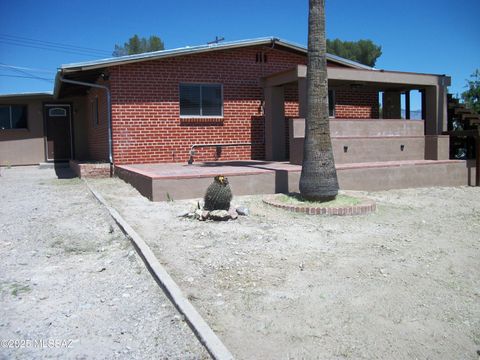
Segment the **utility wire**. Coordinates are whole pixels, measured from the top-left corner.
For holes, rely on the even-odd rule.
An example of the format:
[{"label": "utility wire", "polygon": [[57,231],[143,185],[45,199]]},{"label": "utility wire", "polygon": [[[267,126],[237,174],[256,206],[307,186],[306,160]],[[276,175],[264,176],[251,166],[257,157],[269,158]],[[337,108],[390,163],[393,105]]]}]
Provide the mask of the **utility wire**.
[{"label": "utility wire", "polygon": [[49,82],[53,82],[53,80],[45,78],[36,77],[28,76],[16,75],[12,75],[0,74],[1,77],[5,77],[20,78],[36,79],[40,80],[44,80]]},{"label": "utility wire", "polygon": [[26,47],[39,49],[58,52],[65,53],[80,55],[101,56],[107,56],[105,55],[94,54],[90,53],[72,50],[60,49],[53,48],[45,46],[40,46],[29,44],[24,44],[15,42],[10,40],[6,40],[0,39],[0,43],[2,43],[10,45]]},{"label": "utility wire", "polygon": [[109,53],[108,51],[94,48],[80,46],[47,41],[35,39],[28,38],[19,36],[13,35],[4,34],[0,33],[0,36],[10,38],[22,40],[31,42],[35,42],[47,44],[54,46],[66,47],[73,48],[80,50],[85,50],[103,53]]},{"label": "utility wire", "polygon": [[5,64],[0,63],[0,67],[2,67],[12,69],[25,70],[35,72],[51,73],[55,73],[57,72],[53,70],[41,69],[35,68],[23,67]]},{"label": "utility wire", "polygon": [[[32,78],[47,81],[52,82],[50,81],[54,81],[53,80],[37,76],[28,72],[27,71],[14,68],[10,68],[10,69],[19,73],[23,75],[26,75],[31,77]],[[4,65],[6,64],[0,63],[0,65]]]},{"label": "utility wire", "polygon": [[0,37],[6,40],[13,41],[25,44],[40,45],[48,47],[84,52],[93,53],[104,55],[106,54],[110,55],[111,54],[107,51],[93,48],[74,45],[66,44],[55,42],[36,39],[29,38],[25,37],[0,33]]}]

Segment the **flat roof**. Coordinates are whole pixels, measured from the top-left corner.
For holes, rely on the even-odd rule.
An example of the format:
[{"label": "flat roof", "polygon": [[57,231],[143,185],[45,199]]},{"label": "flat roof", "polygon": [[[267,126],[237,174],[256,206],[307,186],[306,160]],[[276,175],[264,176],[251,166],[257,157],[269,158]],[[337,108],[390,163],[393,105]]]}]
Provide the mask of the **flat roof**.
[{"label": "flat roof", "polygon": [[[451,82],[451,77],[444,75],[405,72],[381,70],[373,71],[366,71],[363,69],[358,69],[335,67],[329,67],[327,70],[329,83],[336,81],[343,82],[347,81],[351,83],[366,84],[400,85],[433,86],[439,85],[444,86],[450,86]],[[301,78],[306,78],[307,74],[307,65],[297,65],[291,69],[266,76],[262,78],[263,86],[277,86],[295,81]]]},{"label": "flat roof", "polygon": [[[96,69],[111,66],[150,60],[207,52],[224,50],[245,47],[262,45],[277,46],[286,48],[307,55],[307,48],[301,45],[274,37],[264,37],[260,38],[251,39],[194,46],[189,46],[178,48],[138,54],[108,58],[91,61],[60,65],[59,72],[65,73]],[[358,69],[362,69],[373,70],[374,68],[331,54],[327,54],[327,60]]]}]

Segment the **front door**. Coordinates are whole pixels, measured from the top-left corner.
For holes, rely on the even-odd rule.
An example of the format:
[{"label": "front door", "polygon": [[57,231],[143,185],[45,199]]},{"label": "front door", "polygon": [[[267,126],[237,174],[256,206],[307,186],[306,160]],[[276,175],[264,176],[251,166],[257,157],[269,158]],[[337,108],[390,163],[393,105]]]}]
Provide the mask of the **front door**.
[{"label": "front door", "polygon": [[72,158],[72,139],[71,116],[71,112],[70,105],[45,105],[46,137],[47,160],[51,161],[68,160]]}]

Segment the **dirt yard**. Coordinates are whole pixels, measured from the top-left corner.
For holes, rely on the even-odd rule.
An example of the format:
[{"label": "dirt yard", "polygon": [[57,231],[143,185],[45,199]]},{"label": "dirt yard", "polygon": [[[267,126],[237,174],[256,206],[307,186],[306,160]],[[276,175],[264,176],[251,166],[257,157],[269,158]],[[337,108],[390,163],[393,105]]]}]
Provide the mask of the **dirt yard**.
[{"label": "dirt yard", "polygon": [[389,191],[363,194],[377,201],[378,209],[375,214],[358,217],[319,217],[290,213],[264,205],[259,196],[235,197],[234,204],[248,206],[252,215],[231,222],[215,223],[179,218],[178,214],[195,206],[196,201],[181,201],[153,203],[139,195],[133,188],[116,178],[91,182],[142,236],[208,322],[238,359],[478,359],[480,340],[480,188],[436,188]]},{"label": "dirt yard", "polygon": [[30,167],[7,169],[1,168],[0,181],[0,359],[207,359],[208,355],[152,278],[130,244],[101,205],[95,200],[80,179],[68,179],[68,173],[60,172],[66,179],[57,179],[54,170],[40,170]]}]

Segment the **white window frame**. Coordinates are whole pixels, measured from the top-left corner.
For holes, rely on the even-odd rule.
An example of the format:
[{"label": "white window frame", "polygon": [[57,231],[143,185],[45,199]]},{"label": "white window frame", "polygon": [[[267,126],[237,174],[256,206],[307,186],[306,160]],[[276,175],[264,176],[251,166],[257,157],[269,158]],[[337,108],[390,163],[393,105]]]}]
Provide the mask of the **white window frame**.
[{"label": "white window frame", "polygon": [[[212,83],[198,82],[200,83],[192,82],[186,82],[184,83],[179,83],[178,92],[179,90],[179,115],[181,119],[193,119],[197,118],[200,119],[204,118],[215,119],[224,119],[224,91],[222,83]],[[201,108],[202,100],[202,86],[205,85],[207,86],[216,85],[220,86],[221,92],[221,115],[181,115],[180,102],[181,104],[180,94],[180,90],[181,86],[191,86],[195,85],[200,87],[200,112],[202,112],[202,106]]]}]

